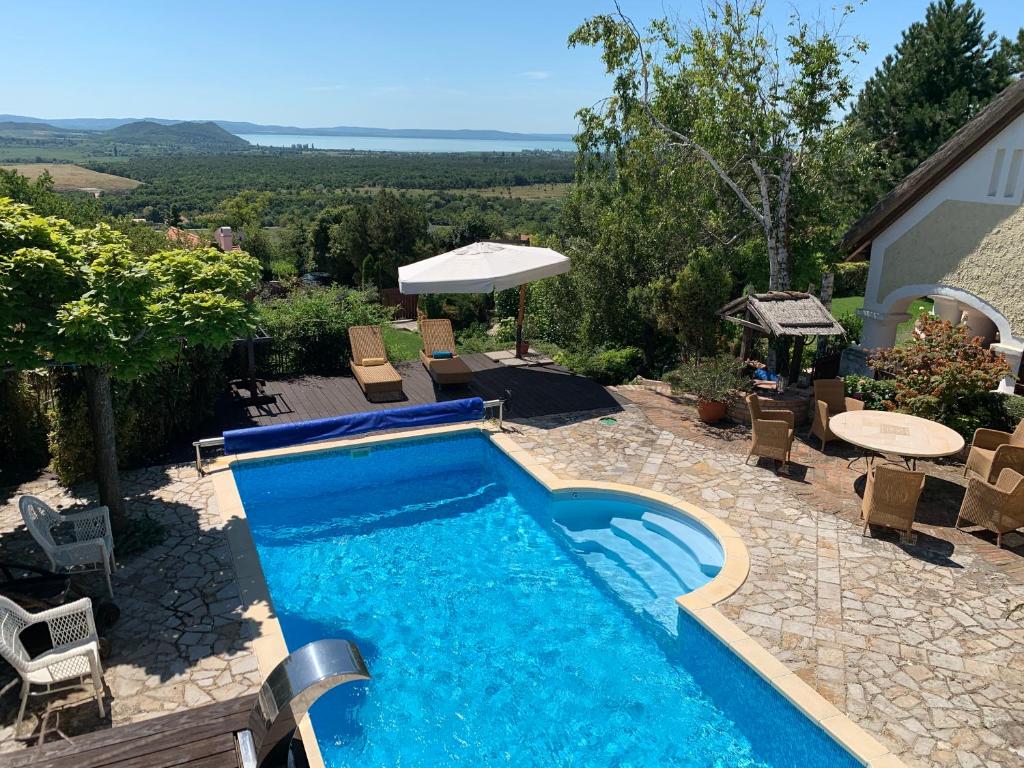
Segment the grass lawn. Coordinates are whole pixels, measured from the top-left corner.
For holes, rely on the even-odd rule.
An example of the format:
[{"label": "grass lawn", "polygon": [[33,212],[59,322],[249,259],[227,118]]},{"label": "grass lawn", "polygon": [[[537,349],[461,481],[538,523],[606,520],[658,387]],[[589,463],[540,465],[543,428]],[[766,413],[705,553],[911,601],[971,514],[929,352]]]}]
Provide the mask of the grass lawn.
[{"label": "grass lawn", "polygon": [[400,330],[390,327],[384,327],[383,336],[389,356],[394,362],[418,359],[419,352],[422,347],[422,340],[418,333]]},{"label": "grass lawn", "polygon": [[[911,333],[915,322],[918,316],[923,313],[931,313],[933,302],[929,299],[920,299],[914,301],[907,307],[906,312],[911,315],[911,319],[899,325],[897,331],[897,344],[903,344],[911,338]],[[852,314],[863,305],[863,297],[846,297],[833,299],[832,304],[832,313],[836,318],[846,314]]]}]

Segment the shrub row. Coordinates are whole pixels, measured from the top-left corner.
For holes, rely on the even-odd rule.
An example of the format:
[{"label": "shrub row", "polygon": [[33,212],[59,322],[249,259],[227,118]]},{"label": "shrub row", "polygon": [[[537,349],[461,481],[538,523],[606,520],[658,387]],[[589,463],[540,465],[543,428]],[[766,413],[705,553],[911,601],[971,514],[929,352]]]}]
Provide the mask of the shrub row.
[{"label": "shrub row", "polygon": [[[131,382],[114,382],[113,393],[119,461],[121,467],[141,466],[160,462],[166,459],[175,441],[194,435],[213,415],[216,400],[225,385],[224,352],[197,348],[184,351],[177,362]],[[91,475],[93,467],[93,446],[83,382],[73,370],[53,374],[53,394],[47,413],[49,451],[52,469],[62,483],[67,485]]]},{"label": "shrub row", "polygon": [[393,318],[395,309],[382,306],[378,301],[376,290],[371,288],[362,290],[337,286],[320,288],[299,289],[280,298],[272,299],[261,304],[258,317],[259,325],[273,340],[260,348],[260,368],[263,375],[318,374],[335,374],[345,370],[351,357],[348,328],[355,325],[381,325]]},{"label": "shrub row", "polygon": [[632,380],[639,374],[644,361],[642,351],[634,347],[599,350],[590,352],[561,352],[556,354],[555,361],[575,372],[605,385],[615,385],[625,383]]}]

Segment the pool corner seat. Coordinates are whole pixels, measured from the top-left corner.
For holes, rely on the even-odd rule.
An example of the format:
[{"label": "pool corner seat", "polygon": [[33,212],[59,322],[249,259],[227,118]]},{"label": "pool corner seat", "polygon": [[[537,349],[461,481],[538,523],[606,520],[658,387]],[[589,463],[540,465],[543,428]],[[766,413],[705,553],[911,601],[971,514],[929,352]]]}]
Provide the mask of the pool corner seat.
[{"label": "pool corner seat", "polygon": [[[423,347],[420,352],[421,361],[436,385],[469,385],[473,380],[474,374],[470,368],[457,354],[451,322],[447,319],[423,319],[418,322],[423,343]],[[451,353],[451,357],[438,359],[433,357],[434,351]]]},{"label": "pool corner seat", "polygon": [[[350,365],[353,374],[368,400],[382,399],[401,399],[404,395],[402,378],[387,358],[381,330],[378,326],[351,326],[348,331],[352,352],[352,358]],[[369,360],[384,361],[378,364],[365,366],[364,362]]]}]

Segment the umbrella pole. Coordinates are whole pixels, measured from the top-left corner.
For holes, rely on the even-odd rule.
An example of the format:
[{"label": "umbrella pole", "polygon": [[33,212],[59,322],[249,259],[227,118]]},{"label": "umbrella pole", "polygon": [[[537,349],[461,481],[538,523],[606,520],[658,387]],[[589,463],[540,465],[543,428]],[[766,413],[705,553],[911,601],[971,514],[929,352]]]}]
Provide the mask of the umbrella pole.
[{"label": "umbrella pole", "polygon": [[519,302],[516,329],[516,357],[523,358],[523,331],[525,310],[526,294],[526,284],[519,285]]}]

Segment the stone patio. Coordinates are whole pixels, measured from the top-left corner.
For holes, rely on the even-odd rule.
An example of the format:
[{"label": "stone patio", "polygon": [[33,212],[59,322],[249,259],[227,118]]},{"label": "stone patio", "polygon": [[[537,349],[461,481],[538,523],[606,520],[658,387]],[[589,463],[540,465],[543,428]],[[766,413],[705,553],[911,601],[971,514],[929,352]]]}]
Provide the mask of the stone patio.
[{"label": "stone patio", "polygon": [[[993,546],[967,533],[949,531],[955,547],[944,547],[922,532],[916,546],[900,547],[895,536],[863,538],[856,519],[857,499],[851,486],[828,507],[820,508],[813,501],[828,494],[827,490],[743,461],[747,446],[736,439],[732,447],[688,424],[675,412],[672,430],[655,425],[646,414],[653,406],[628,405],[614,415],[615,424],[604,424],[593,414],[534,420],[513,427],[513,438],[557,475],[629,483],[669,493],[699,505],[728,521],[744,538],[751,554],[751,574],[742,588],[718,608],[812,686],[911,765],[1010,767],[1024,764],[1024,583],[981,555],[980,548]],[[625,395],[643,400],[635,391]]]},{"label": "stone patio", "polygon": [[[806,681],[912,765],[1012,767],[1024,764],[1024,580],[1016,550],[998,550],[983,536],[951,530],[947,513],[933,510],[953,488],[957,467],[929,467],[946,485],[922,500],[918,543],[901,547],[895,535],[862,538],[857,518],[857,470],[845,470],[846,457],[827,457],[803,445],[796,448],[796,466],[788,477],[776,475],[769,464],[745,466],[747,432],[743,428],[709,430],[689,420],[685,406],[654,392],[621,388],[636,403],[610,414],[616,422],[604,425],[600,411],[506,423],[512,438],[558,475],[630,483],[673,494],[727,520],[746,540],[752,561],[749,580],[719,608]],[[112,652],[106,663],[111,714],[101,724],[92,700],[66,698],[59,725],[68,734],[129,722],[255,691],[260,681],[251,647],[252,627],[244,624],[224,533],[212,499],[211,485],[186,464],[128,473],[123,478],[133,514],[149,514],[167,525],[170,535],[160,546],[120,564],[113,583],[122,617],[111,634]],[[40,480],[10,491],[0,506],[0,545],[3,558],[42,561],[21,524],[15,501],[20,493],[34,493],[57,503],[76,503],[51,481]],[[17,694],[8,692],[0,701],[0,752],[25,746],[10,738]],[[101,578],[84,582],[95,598],[105,594]],[[31,705],[33,727],[44,708],[43,698]]]},{"label": "stone patio", "polygon": [[[178,465],[125,473],[121,479],[131,515],[149,515],[163,524],[169,533],[164,541],[141,555],[120,561],[112,583],[121,617],[110,633],[111,655],[104,661],[108,710],[106,719],[100,720],[95,701],[87,694],[32,697],[21,734],[38,733],[39,719],[49,703],[58,713],[46,723],[70,736],[104,727],[124,724],[256,691],[262,681],[250,646],[254,629],[241,620],[241,604],[226,540],[212,497],[210,480],[198,478],[193,465]],[[43,565],[46,561],[26,531],[17,508],[17,498],[24,493],[36,494],[56,507],[86,502],[87,498],[69,496],[52,480],[42,479],[8,491],[0,508],[0,559]],[[0,698],[0,752],[23,748],[27,742],[12,738],[18,700],[16,688]],[[76,578],[76,582],[95,602],[108,599],[103,577],[91,574]],[[4,663],[0,667],[0,689],[14,678],[13,671]]]}]

